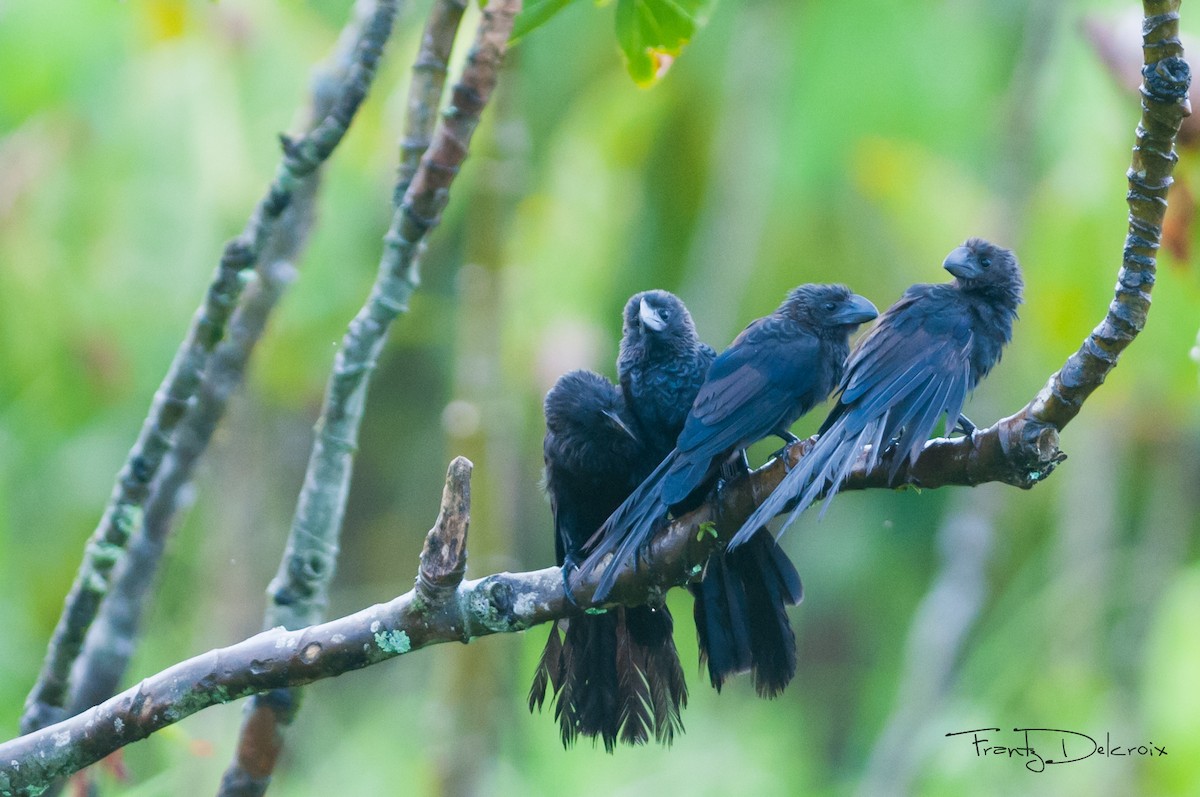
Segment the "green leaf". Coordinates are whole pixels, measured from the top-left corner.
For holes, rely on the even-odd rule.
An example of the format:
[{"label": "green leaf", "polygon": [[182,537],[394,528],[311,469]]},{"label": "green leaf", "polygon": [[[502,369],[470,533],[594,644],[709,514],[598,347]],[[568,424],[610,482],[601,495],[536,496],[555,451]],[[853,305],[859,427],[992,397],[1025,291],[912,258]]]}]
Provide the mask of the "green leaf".
[{"label": "green leaf", "polygon": [[510,41],[516,41],[545,23],[574,0],[529,0],[515,19]]},{"label": "green leaf", "polygon": [[616,12],[616,33],[619,44],[626,58],[628,73],[641,86],[652,86],[666,71],[682,49],[705,23],[711,0],[618,0]]},{"label": "green leaf", "polygon": [[710,536],[715,539],[718,537],[718,533],[714,521],[705,521],[699,525],[696,537],[697,541],[702,541],[705,536]]}]

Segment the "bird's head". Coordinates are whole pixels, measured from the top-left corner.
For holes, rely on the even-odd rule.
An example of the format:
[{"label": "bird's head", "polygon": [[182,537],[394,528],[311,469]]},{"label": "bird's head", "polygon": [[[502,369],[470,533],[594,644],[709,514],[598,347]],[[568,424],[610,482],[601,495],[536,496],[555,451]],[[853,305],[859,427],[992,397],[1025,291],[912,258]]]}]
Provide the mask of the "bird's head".
[{"label": "bird's head", "polygon": [[1009,300],[1014,307],[1020,303],[1023,286],[1021,271],[1014,253],[1010,250],[996,245],[980,238],[970,238],[965,243],[951,251],[944,260],[943,267],[955,277],[955,282],[962,290],[992,294]]},{"label": "bird's head", "polygon": [[585,370],[575,370],[563,375],[548,392],[543,405],[547,429],[556,434],[569,434],[586,430],[597,432],[603,430],[635,443],[639,440],[630,423],[623,417],[624,403],[620,390],[605,378],[593,372]]},{"label": "bird's head", "polygon": [[867,299],[850,291],[846,286],[834,284],[805,284],[793,289],[779,310],[782,314],[815,329],[844,329],[848,333],[858,326],[877,317],[877,308]]},{"label": "bird's head", "polygon": [[635,346],[681,348],[693,347],[697,341],[695,326],[691,316],[683,302],[672,293],[662,290],[650,290],[636,294],[630,298],[625,307],[623,317],[624,344]]}]

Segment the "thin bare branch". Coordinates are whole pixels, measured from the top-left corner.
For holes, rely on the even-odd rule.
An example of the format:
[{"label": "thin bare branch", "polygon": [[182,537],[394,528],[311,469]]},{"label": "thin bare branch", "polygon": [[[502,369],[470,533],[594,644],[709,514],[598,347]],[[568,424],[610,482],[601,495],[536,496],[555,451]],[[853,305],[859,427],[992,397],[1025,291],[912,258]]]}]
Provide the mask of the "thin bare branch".
[{"label": "thin bare branch", "polygon": [[[71,677],[70,713],[77,713],[114,695],[135,651],[143,613],[169,537],[191,490],[195,468],[202,458],[234,392],[241,385],[252,354],[278,301],[296,276],[296,268],[313,222],[321,169],[298,179],[291,201],[264,248],[255,275],[229,321],[229,332],[213,353],[195,399],[182,420],[145,506],[144,524],[131,535],[125,559],[115,568],[111,592],[102,604]],[[315,68],[310,79],[310,102],[302,128],[310,131],[329,115],[354,64],[367,22],[375,12],[375,0],[359,0],[330,57]]]},{"label": "thin bare branch", "polygon": [[326,160],[340,142],[368,90],[395,15],[396,0],[382,0],[357,52],[356,62],[330,113],[312,130],[297,139],[283,138],[283,158],[272,182],[240,235],[227,243],[211,285],[153,401],[150,411],[118,477],[104,514],[88,542],[82,562],[49,645],[44,665],[27,700],[20,727],[25,732],[50,724],[64,716],[71,671],[101,603],[109,591],[114,566],[121,559],[131,534],[140,526],[149,489],[172,443],[173,434],[198,388],[212,351],[225,335],[225,327],[246,282],[244,272],[254,267],[300,182]]},{"label": "thin bare branch", "polygon": [[[419,281],[419,265],[427,234],[439,223],[452,183],[468,154],[471,138],[495,87],[520,0],[493,0],[484,11],[467,64],[439,124],[433,129],[434,113],[444,85],[446,64],[465,4],[456,0],[439,0],[432,8],[413,73],[397,189],[400,199],[387,232],[377,278],[366,302],[350,324],[335,359],[295,515],[280,566],[270,585],[265,627],[300,628],[322,620],[337,559],[340,535],[368,387],[392,323],[403,313]],[[218,797],[254,797],[265,792],[282,744],[282,729],[294,719],[301,695],[293,690],[257,697],[248,705],[233,762],[223,776]]]},{"label": "thin bare branch", "polygon": [[1144,0],[1142,114],[1128,176],[1129,225],[1115,295],[1104,319],[1023,411],[1028,423],[1062,429],[1078,413],[1083,402],[1102,382],[1115,365],[1121,353],[1144,327],[1156,274],[1156,259],[1176,157],[1174,145],[1183,118],[1191,113],[1188,97],[1190,73],[1178,34],[1179,0]]}]

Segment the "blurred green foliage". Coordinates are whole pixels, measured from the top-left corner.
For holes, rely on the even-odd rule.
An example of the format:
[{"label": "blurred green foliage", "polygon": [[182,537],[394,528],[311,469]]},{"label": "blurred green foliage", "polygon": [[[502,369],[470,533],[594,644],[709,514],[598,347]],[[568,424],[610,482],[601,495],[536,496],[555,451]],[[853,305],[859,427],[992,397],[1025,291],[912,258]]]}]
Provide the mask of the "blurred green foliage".
[{"label": "blurred green foliage", "polygon": [[[1027,299],[1012,347],[967,412],[985,424],[1023,405],[1103,315],[1121,256],[1126,168],[1139,106],[1106,75],[1077,29],[1083,15],[1123,10],[1115,0],[962,2],[727,0],[652,91],[633,85],[605,17],[633,4],[570,4],[518,44],[425,261],[424,283],[386,352],[369,399],[331,612],[345,612],[409,589],[422,536],[434,519],[446,461],[462,452],[478,463],[470,574],[541,567],[553,561],[548,509],[539,488],[542,393],[560,372],[586,365],[611,376],[623,299],[646,287],[675,289],[693,309],[701,334],[718,348],[800,281],[844,281],[885,307],[911,282],[941,280],[940,258],[969,234],[1015,246],[1027,271]],[[1199,322],[1196,265],[1164,259],[1149,326],[1061,440],[1071,457],[1046,484],[1028,493],[1001,487],[843,495],[823,521],[803,519],[785,540],[808,590],[793,614],[802,654],[796,681],[778,701],[758,701],[745,681],[716,696],[696,669],[684,737],[671,749],[561,750],[551,717],[526,715],[523,698],[545,631],[439,648],[310,688],[272,794],[855,794],[886,759],[895,794],[1200,794],[1197,615],[1200,457],[1197,366],[1188,356]],[[349,8],[346,2],[213,3],[157,0],[120,4],[47,3],[0,3],[0,630],[0,735],[11,735],[86,538],[226,239],[237,232],[274,168],[277,134],[299,115],[309,66],[325,55]],[[312,244],[205,467],[171,553],[130,680],[258,630],[265,586],[278,560],[334,347],[370,284],[386,223],[406,81],[426,4],[404,14],[375,91],[328,170]],[[133,780],[106,790],[138,796],[211,792],[228,758],[240,716],[233,705],[204,712],[124,752]],[[976,758],[970,744],[945,733],[987,727],[1058,727],[1168,748],[1167,758],[1094,758],[1032,775],[1013,759]],[[964,551],[942,551],[949,522],[966,514],[988,527],[980,610],[959,648],[936,635],[914,648],[908,637],[920,606],[948,625],[959,603],[930,589]],[[881,735],[911,693],[913,667],[942,660],[951,666],[895,745]],[[671,594],[681,655],[696,660],[689,598]],[[1200,161],[1184,151],[1178,174],[1195,181]]]}]

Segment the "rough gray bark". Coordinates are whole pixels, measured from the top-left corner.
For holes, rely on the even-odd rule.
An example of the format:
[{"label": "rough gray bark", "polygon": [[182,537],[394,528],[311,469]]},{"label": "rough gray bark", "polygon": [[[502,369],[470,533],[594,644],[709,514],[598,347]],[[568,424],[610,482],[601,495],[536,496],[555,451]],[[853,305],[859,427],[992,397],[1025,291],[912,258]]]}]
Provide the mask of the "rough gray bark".
[{"label": "rough gray bark", "polygon": [[317,126],[297,139],[283,137],[283,156],[275,177],[239,236],[227,243],[207,293],[154,398],[150,411],[121,471],[99,525],[90,538],[82,562],[49,645],[43,667],[27,701],[20,725],[24,733],[56,722],[64,716],[71,671],[100,606],[110,589],[113,570],[124,554],[130,535],[140,526],[151,483],[155,478],[172,443],[173,434],[198,389],[212,352],[224,336],[226,325],[246,282],[243,274],[257,263],[298,186],[326,160],[340,142],[367,93],[395,15],[396,0],[381,0],[357,54],[356,61],[330,113]]},{"label": "rough gray bark", "polygon": [[[467,156],[471,139],[494,89],[520,0],[494,0],[486,7],[465,67],[439,124],[435,125],[451,50],[466,3],[461,0],[438,0],[431,9],[413,70],[395,199],[395,209],[372,292],[344,335],[327,388],[303,485],[282,560],[270,587],[264,627],[300,628],[323,620],[329,585],[333,578],[358,436],[371,377],[392,324],[404,311],[419,282],[419,264],[427,235],[438,223],[451,185]],[[265,792],[283,746],[283,732],[298,712],[301,695],[297,690],[279,689],[257,696],[247,705],[234,759],[222,778],[219,797],[255,797]]]}]

